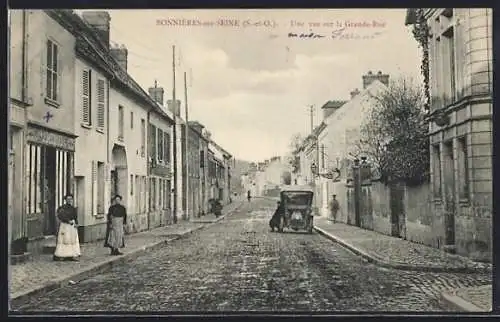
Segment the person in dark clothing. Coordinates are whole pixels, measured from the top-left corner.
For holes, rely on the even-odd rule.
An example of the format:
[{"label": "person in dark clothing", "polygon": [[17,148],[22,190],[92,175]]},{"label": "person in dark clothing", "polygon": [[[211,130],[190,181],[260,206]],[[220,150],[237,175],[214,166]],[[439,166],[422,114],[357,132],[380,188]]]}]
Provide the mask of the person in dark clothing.
[{"label": "person in dark clothing", "polygon": [[114,204],[109,208],[108,215],[108,225],[106,234],[106,238],[104,246],[111,248],[111,255],[123,255],[118,249],[125,247],[124,238],[125,231],[125,227],[127,224],[127,216],[126,209],[121,203],[122,198],[120,195],[116,195],[114,199]]},{"label": "person in dark clothing", "polygon": [[78,222],[76,209],[73,205],[73,195],[69,194],[65,196],[65,204],[61,205],[57,210],[57,216],[60,221],[60,225],[58,230],[56,242],[56,248],[53,257],[54,261],[67,260],[77,261],[79,256],[81,255],[77,228]]},{"label": "person in dark clothing", "polygon": [[284,211],[284,209],[279,200],[277,203],[277,208],[274,213],[269,223],[270,226],[273,233],[275,228],[278,229],[279,227],[281,216],[283,215]]},{"label": "person in dark clothing", "polygon": [[220,201],[221,200],[216,199],[215,201],[214,199],[214,205],[213,207],[214,213],[217,218],[222,215],[222,211],[221,213],[223,207]]},{"label": "person in dark clothing", "polygon": [[249,189],[247,193],[247,198],[250,203],[251,200],[251,193]]}]

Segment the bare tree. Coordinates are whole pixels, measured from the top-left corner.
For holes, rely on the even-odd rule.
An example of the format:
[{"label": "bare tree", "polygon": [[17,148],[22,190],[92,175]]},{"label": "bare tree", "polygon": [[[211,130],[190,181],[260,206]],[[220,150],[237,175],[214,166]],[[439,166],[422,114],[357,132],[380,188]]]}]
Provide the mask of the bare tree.
[{"label": "bare tree", "polygon": [[429,165],[429,144],[427,134],[427,124],[425,120],[425,92],[410,79],[400,78],[390,84],[387,90],[375,97],[376,105],[371,111],[366,122],[361,126],[361,139],[357,146],[360,153],[365,154],[380,174],[384,181],[399,180],[404,181],[409,184],[418,184],[428,177]]}]

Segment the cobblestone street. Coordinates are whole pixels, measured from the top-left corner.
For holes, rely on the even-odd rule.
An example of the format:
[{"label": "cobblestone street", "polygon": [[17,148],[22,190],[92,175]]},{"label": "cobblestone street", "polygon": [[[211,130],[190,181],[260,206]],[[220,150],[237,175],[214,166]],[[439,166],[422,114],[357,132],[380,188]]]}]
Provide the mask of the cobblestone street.
[{"label": "cobblestone street", "polygon": [[317,233],[311,235],[299,232],[272,233],[267,224],[275,205],[275,201],[262,199],[244,205],[238,211],[221,222],[168,245],[162,249],[149,252],[105,273],[50,293],[12,302],[12,309],[16,311],[276,311],[442,311],[437,302],[439,295],[443,290],[491,283],[491,277],[487,274],[436,273],[414,272],[382,268],[369,263]]}]

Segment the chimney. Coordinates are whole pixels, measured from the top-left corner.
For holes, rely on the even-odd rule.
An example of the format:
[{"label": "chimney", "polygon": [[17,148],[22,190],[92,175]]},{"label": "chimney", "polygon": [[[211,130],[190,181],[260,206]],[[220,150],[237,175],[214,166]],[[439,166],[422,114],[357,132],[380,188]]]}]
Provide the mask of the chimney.
[{"label": "chimney", "polygon": [[345,104],[347,102],[343,101],[328,101],[328,102],[321,107],[321,108],[323,111],[323,119],[325,119],[328,117],[339,108]]},{"label": "chimney", "polygon": [[181,101],[179,100],[175,100],[177,101],[175,105],[175,112],[173,104],[174,105],[172,100],[167,100],[167,102],[168,110],[175,114],[178,117],[180,117],[181,107]]},{"label": "chimney", "polygon": [[373,71],[369,71],[366,75],[362,76],[363,82],[363,89],[366,89],[373,81],[377,80],[384,84],[384,85],[389,86],[389,75],[387,74],[383,74],[380,70],[376,75],[371,72]]},{"label": "chimney", "polygon": [[114,46],[110,49],[110,53],[111,55],[126,72],[127,70],[127,64],[128,52],[127,48],[123,45],[119,45],[121,46]]},{"label": "chimney", "polygon": [[350,92],[351,99],[352,99],[360,93],[360,92],[357,88],[355,89],[354,90]]},{"label": "chimney", "polygon": [[109,48],[110,32],[110,21],[111,19],[109,13],[105,11],[91,11],[87,12],[84,12],[82,15],[83,20],[93,28],[107,49]]},{"label": "chimney", "polygon": [[189,121],[188,123],[190,127],[196,131],[197,132],[201,134],[203,133],[204,126],[198,122],[196,121]]},{"label": "chimney", "polygon": [[154,87],[150,87],[148,90],[150,97],[161,106],[163,106],[164,100],[164,90],[162,87],[158,87],[157,85],[157,81],[155,79],[155,82]]}]

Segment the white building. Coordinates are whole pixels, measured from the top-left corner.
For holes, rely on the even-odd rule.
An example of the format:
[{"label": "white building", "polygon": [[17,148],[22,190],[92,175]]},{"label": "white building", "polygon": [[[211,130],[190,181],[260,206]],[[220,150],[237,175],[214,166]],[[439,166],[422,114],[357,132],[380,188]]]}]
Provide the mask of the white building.
[{"label": "white building", "polygon": [[340,170],[340,181],[334,182],[332,179],[320,178],[322,193],[321,209],[323,214],[328,214],[328,203],[331,199],[333,194],[337,195],[341,208],[339,216],[340,220],[347,215],[344,210],[347,205],[346,190],[345,186],[346,182],[346,175],[351,161],[357,152],[357,144],[361,137],[360,129],[370,113],[377,103],[375,97],[388,88],[389,76],[379,71],[376,75],[370,72],[363,76],[363,91],[354,90],[351,94],[351,99],[347,102],[341,102],[337,104],[325,104],[324,108],[332,110],[324,113],[325,117],[323,122],[327,125],[319,137],[320,153],[322,157],[320,163],[321,172],[325,173],[337,168]]}]

